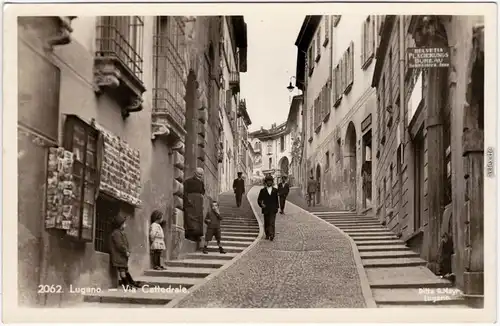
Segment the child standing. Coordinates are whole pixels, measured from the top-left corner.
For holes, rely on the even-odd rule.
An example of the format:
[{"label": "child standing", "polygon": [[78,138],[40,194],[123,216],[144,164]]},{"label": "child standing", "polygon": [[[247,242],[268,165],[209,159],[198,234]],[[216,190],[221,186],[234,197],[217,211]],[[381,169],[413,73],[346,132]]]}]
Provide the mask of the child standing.
[{"label": "child standing", "polygon": [[212,239],[215,235],[219,249],[220,254],[225,254],[225,252],[221,245],[221,235],[220,222],[222,218],[220,214],[218,204],[216,201],[211,201],[211,208],[207,213],[205,220],[205,222],[207,225],[207,229],[205,237],[205,244],[203,250],[203,254],[208,254],[208,244]]},{"label": "child standing", "polygon": [[134,281],[128,271],[128,260],[130,255],[129,244],[126,235],[124,231],[126,224],[126,219],[121,216],[117,216],[113,223],[115,228],[111,234],[110,238],[110,253],[111,263],[114,268],[118,271],[120,280],[119,281],[119,285],[136,287],[140,287],[139,283]]},{"label": "child standing", "polygon": [[162,270],[166,268],[161,265],[161,256],[162,252],[166,249],[165,244],[164,237],[164,233],[161,224],[163,220],[163,213],[157,210],[155,210],[151,215],[151,224],[149,233],[150,237],[151,248],[153,257],[153,268],[156,270]]}]

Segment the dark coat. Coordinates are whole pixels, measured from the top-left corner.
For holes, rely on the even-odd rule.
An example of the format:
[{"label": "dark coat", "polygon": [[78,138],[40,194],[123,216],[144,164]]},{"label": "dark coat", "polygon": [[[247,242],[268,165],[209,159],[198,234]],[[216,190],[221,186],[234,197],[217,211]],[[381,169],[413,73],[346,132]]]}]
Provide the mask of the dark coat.
[{"label": "dark coat", "polygon": [[220,227],[220,222],[222,219],[222,217],[218,214],[212,210],[209,210],[206,215],[205,220],[206,225],[207,223],[207,228],[212,229],[219,229]]},{"label": "dark coat", "polygon": [[194,177],[193,177],[186,179],[184,183],[184,191],[185,195],[193,193],[198,193],[204,195],[205,195],[205,191],[204,182]]},{"label": "dark coat", "polygon": [[245,184],[243,179],[238,179],[238,178],[233,181],[233,189],[235,193],[241,194],[245,192]]},{"label": "dark coat", "polygon": [[290,188],[289,189],[289,185],[286,181],[285,183],[279,183],[278,188],[278,195],[281,196],[285,197],[288,196]]},{"label": "dark coat", "polygon": [[317,184],[316,180],[312,179],[311,178],[308,182],[307,187],[307,192],[310,193],[315,193],[317,190],[318,185]]},{"label": "dark coat", "polygon": [[111,233],[110,240],[110,255],[111,263],[113,267],[126,268],[128,267],[128,261],[129,245],[126,234],[121,230],[119,228],[125,220],[124,218],[121,218],[123,222],[117,221],[115,223],[115,227],[118,227]]},{"label": "dark coat", "polygon": [[270,196],[266,187],[265,187],[260,190],[258,198],[258,205],[262,208],[262,212],[264,215],[271,214],[275,214],[277,213],[279,208],[278,191],[277,189],[273,187]]}]

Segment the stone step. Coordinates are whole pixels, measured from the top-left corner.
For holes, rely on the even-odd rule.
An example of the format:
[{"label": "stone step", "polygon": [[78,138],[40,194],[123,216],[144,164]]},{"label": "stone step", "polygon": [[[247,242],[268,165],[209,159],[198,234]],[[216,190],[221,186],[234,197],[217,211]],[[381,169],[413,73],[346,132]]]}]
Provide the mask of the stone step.
[{"label": "stone step", "polygon": [[422,282],[427,282],[431,283],[440,279],[435,275],[427,268],[423,266],[408,266],[406,267],[393,267],[373,268],[365,269],[366,274],[370,284],[387,283],[411,283],[415,281]]},{"label": "stone step", "polygon": [[237,237],[253,239],[257,237],[259,234],[259,232],[251,232],[249,231],[245,232],[231,231],[227,231],[221,230],[221,233],[222,237]]},{"label": "stone step", "polygon": [[377,228],[371,227],[367,227],[351,228],[347,228],[341,227],[340,229],[345,232],[348,233],[352,232],[354,233],[358,232],[369,233],[386,232],[390,232],[388,230],[382,227]]},{"label": "stone step", "polygon": [[227,226],[247,227],[259,227],[259,224],[256,222],[238,222],[228,221],[224,221],[220,224],[222,228],[223,228]]},{"label": "stone step", "polygon": [[384,235],[376,236],[368,235],[356,236],[350,235],[350,236],[354,241],[373,240],[394,240],[394,239],[398,240],[399,238],[395,235]]},{"label": "stone step", "polygon": [[229,261],[236,257],[239,253],[235,253],[227,252],[226,254],[222,254],[218,252],[218,249],[217,252],[211,251],[210,250],[208,254],[205,254],[201,252],[190,253],[184,256],[183,259],[198,259],[215,260],[213,259]]},{"label": "stone step", "polygon": [[227,231],[251,232],[259,231],[259,226],[244,226],[226,225],[221,225],[221,230]]},{"label": "stone step", "polygon": [[336,222],[332,222],[326,221],[338,227],[353,228],[362,227],[371,228],[375,227],[379,227],[383,226],[379,223],[377,222],[341,222],[343,223]]},{"label": "stone step", "polygon": [[379,222],[375,219],[369,218],[337,218],[323,217],[319,217],[326,221],[337,223],[355,223],[360,222],[358,223],[365,222],[370,222],[374,223]]},{"label": "stone step", "polygon": [[[240,247],[245,248],[249,246],[254,242],[252,241],[232,241],[222,238],[221,244],[224,248],[225,246],[232,247]],[[212,241],[214,241],[213,238]]]},{"label": "stone step", "polygon": [[364,252],[381,251],[405,251],[410,249],[405,245],[403,244],[389,245],[391,244],[387,245],[359,245],[357,246],[359,253]]},{"label": "stone step", "polygon": [[188,289],[189,288],[198,283],[203,279],[199,278],[177,277],[148,276],[141,275],[143,276],[136,277],[135,280],[152,286],[158,286],[164,288],[170,288],[168,287],[175,288],[184,287]]},{"label": "stone step", "polygon": [[226,260],[220,260],[210,259],[212,260],[204,259],[189,259],[187,258],[185,259],[169,261],[166,263],[167,267],[180,267],[203,268],[219,268],[224,265],[228,261]]},{"label": "stone step", "polygon": [[417,280],[419,279],[412,280],[410,279],[406,281],[402,282],[393,282],[392,280],[388,280],[380,282],[374,283],[370,283],[370,288],[375,289],[392,289],[407,288],[426,289],[445,288],[449,288],[454,285],[449,281],[437,277],[433,280]]},{"label": "stone step", "polygon": [[241,218],[228,216],[224,215],[226,216],[223,216],[222,222],[226,221],[237,222],[242,222],[257,223],[257,220],[254,218],[248,219],[250,218]]},{"label": "stone step", "polygon": [[398,239],[393,239],[389,240],[354,240],[355,244],[358,246],[364,246],[371,245],[369,246],[376,245],[403,245],[405,244],[402,240]]},{"label": "stone step", "polygon": [[362,259],[377,258],[385,258],[383,259],[392,258],[402,258],[415,257],[419,257],[419,254],[414,252],[410,250],[405,250],[407,251],[376,251],[364,252],[360,252],[360,256]]},{"label": "stone step", "polygon": [[425,266],[427,262],[421,258],[413,257],[411,258],[386,258],[388,259],[380,258],[376,258],[362,259],[362,263],[365,268],[390,267],[416,266]]},{"label": "stone step", "polygon": [[[240,247],[224,246],[223,244],[223,249],[228,253],[240,253],[245,249],[244,247]],[[208,252],[219,252],[219,247],[213,244],[209,244],[208,248]]]},{"label": "stone step", "polygon": [[[125,291],[121,288],[117,289],[111,289],[100,292],[102,293],[90,294],[84,294],[84,301],[89,302],[95,302],[120,304],[136,304],[159,305],[164,305],[168,303],[176,297],[179,293],[169,292],[150,293],[155,290],[151,288],[144,290],[140,289]],[[167,289],[163,290],[167,292]]]},{"label": "stone step", "polygon": [[436,305],[459,304],[465,302],[459,293],[455,294],[444,294],[454,290],[449,288],[443,288],[433,289],[435,294],[427,294],[422,291],[422,289],[416,289],[412,288],[410,289],[373,289],[372,292],[374,299],[377,304],[406,305],[422,304],[431,305]]},{"label": "stone step", "polygon": [[[429,309],[429,305],[427,304],[410,304],[412,305],[404,304],[377,304],[377,308],[395,308],[399,309],[408,308],[414,309],[415,308],[422,308]],[[460,304],[460,303],[453,304],[447,303],[448,304],[443,304],[432,306],[432,309],[436,308],[455,309],[464,309],[468,308],[471,309],[464,303]]]},{"label": "stone step", "polygon": [[179,267],[167,267],[167,270],[146,270],[144,273],[145,276],[153,276],[174,277],[200,278],[204,278],[217,270],[217,268],[201,268]]},{"label": "stone step", "polygon": [[223,240],[228,241],[235,241],[250,242],[250,243],[254,241],[257,237],[257,235],[249,237],[230,236],[229,236],[222,234],[221,235]]},{"label": "stone step", "polygon": [[376,231],[373,232],[357,231],[352,232],[354,231],[347,232],[343,230],[346,233],[350,236],[353,237],[365,237],[363,236],[372,237],[379,236],[384,237],[386,236],[395,237],[393,236],[397,237],[395,234],[389,231],[380,231],[376,232]]}]

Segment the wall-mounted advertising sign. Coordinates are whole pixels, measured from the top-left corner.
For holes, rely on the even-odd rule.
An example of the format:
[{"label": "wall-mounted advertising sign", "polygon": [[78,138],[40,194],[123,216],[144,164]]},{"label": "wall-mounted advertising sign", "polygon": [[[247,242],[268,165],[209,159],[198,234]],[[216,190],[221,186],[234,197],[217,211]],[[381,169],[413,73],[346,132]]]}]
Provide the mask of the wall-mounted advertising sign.
[{"label": "wall-mounted advertising sign", "polygon": [[449,67],[450,63],[450,47],[433,47],[431,48],[408,48],[407,51],[408,67],[413,69],[426,68],[445,68]]}]

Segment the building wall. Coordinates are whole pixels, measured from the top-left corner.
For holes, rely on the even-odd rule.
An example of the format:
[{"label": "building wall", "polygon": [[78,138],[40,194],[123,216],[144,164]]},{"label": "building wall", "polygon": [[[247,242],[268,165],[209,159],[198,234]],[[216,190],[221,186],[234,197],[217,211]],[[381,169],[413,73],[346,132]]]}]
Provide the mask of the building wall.
[{"label": "building wall", "polygon": [[[471,59],[476,44],[479,52],[481,42],[478,36],[484,23],[483,18],[478,16],[464,16],[442,17],[434,16],[438,21],[447,39],[448,46],[452,47],[450,68],[439,70],[440,75],[446,77],[441,89],[428,85],[434,81],[427,76],[433,71],[427,70],[423,78],[422,109],[410,120],[410,96],[413,90],[413,83],[406,77],[403,107],[401,111],[401,125],[404,130],[402,140],[404,151],[399,180],[393,182],[393,196],[400,197],[400,204],[394,201],[394,214],[390,216],[387,205],[390,200],[390,194],[382,195],[387,201],[378,212],[379,218],[387,221],[389,228],[401,233],[403,239],[429,261],[429,266],[434,272],[438,272],[436,257],[439,257],[439,248],[430,239],[441,236],[444,231],[450,233],[453,239],[454,251],[452,258],[452,270],[456,277],[456,285],[467,294],[482,295],[483,287],[484,251],[482,245],[483,233],[471,230],[482,230],[483,220],[473,216],[482,216],[483,199],[480,187],[471,187],[472,182],[480,185],[483,177],[481,168],[474,171],[473,164],[481,164],[483,146],[480,140],[471,146],[465,134],[470,130],[477,135],[482,135],[481,115],[477,112],[484,109],[462,104],[481,99],[482,91],[474,95],[470,90],[485,81],[472,75],[472,67],[475,61]],[[450,143],[451,155],[451,172],[447,166],[444,153],[438,155],[431,152],[433,144],[426,129],[429,124],[428,116],[429,105],[435,105],[437,100],[436,94],[446,94],[443,98],[441,119],[445,130],[440,140],[443,144]],[[445,206],[437,213],[431,214],[429,188],[432,186],[445,188],[445,176],[451,173],[451,205],[451,231],[447,225],[442,225]],[[387,135],[387,143],[382,147],[375,186],[377,192],[384,189],[383,178],[397,159],[397,130],[393,127]],[[399,21],[403,18],[404,49],[415,46],[414,37],[409,29],[412,16],[398,17],[390,38],[389,46],[394,49],[399,46]],[[416,179],[415,131],[423,127],[424,157],[424,183],[421,187]],[[422,227],[416,226],[416,193],[422,189],[423,195],[423,206]],[[431,179],[429,172],[430,163],[442,159],[442,178]],[[411,75],[404,67],[399,67],[392,72],[399,78],[399,74]],[[386,57],[382,72],[387,73],[389,68]],[[443,205],[447,204],[446,193],[442,193]],[[471,152],[464,152],[468,146],[475,147]],[[397,184],[402,181],[402,190]],[[382,84],[376,91],[381,92]],[[472,152],[479,153],[476,158]]]},{"label": "building wall", "polygon": [[[144,130],[151,130],[152,47],[152,38],[144,37],[144,74],[143,81],[148,90],[144,95],[143,110],[130,116],[126,121],[122,120],[120,109],[106,94],[96,98],[93,87],[93,62],[95,47],[95,17],[85,17],[74,21],[73,42],[67,45],[55,48],[53,53],[42,51],[42,40],[46,38],[46,33],[53,28],[52,23],[47,18],[31,18],[27,17],[19,20],[19,62],[20,72],[25,71],[36,81],[29,82],[24,79],[20,80],[19,89],[31,95],[29,100],[33,103],[44,101],[41,97],[56,91],[55,87],[60,87],[57,115],[41,115],[48,125],[54,117],[62,126],[65,114],[75,114],[88,121],[93,118],[102,126],[129,143],[131,147],[139,150],[141,155],[142,207],[122,212],[129,217],[127,230],[131,251],[129,265],[131,273],[136,275],[149,266],[149,260],[147,230],[151,212],[156,209],[166,212],[171,204],[172,172],[172,161],[165,144],[151,142],[149,132],[144,135]],[[82,246],[60,239],[57,233],[45,231],[43,225],[45,211],[41,192],[37,194],[38,199],[35,205],[27,201],[20,201],[20,210],[19,221],[28,231],[34,245],[20,248],[19,267],[21,275],[32,276],[19,278],[20,304],[33,304],[35,299],[36,284],[59,284],[66,290],[62,296],[47,295],[38,298],[38,304],[54,306],[80,299],[82,297],[69,294],[68,287],[91,286],[110,287],[113,277],[109,265],[109,255],[94,251],[94,243],[89,243]],[[20,151],[31,154],[20,157],[20,181],[19,198],[28,198],[30,190],[25,188],[37,183],[42,191],[45,181],[46,149],[31,145],[24,136],[20,138]],[[57,67],[60,71],[60,84],[44,89],[44,68],[36,63],[43,62]],[[147,17],[144,23],[144,35],[153,35],[153,17]],[[40,260],[31,261],[30,257],[41,249]],[[59,127],[56,141],[60,143],[62,139],[62,128]],[[33,170],[37,173],[31,176],[24,172]],[[25,108],[21,104],[20,111]]]},{"label": "building wall", "polygon": [[[362,188],[361,181],[362,150],[360,141],[362,136],[361,123],[370,113],[375,112],[375,92],[371,87],[371,81],[375,60],[364,71],[361,67],[361,55],[362,25],[367,16],[361,15],[342,16],[337,26],[330,32],[333,49],[333,55],[330,62],[322,62],[323,56],[308,81],[306,93],[307,113],[308,126],[304,126],[306,130],[307,145],[307,172],[309,177],[312,172],[316,180],[318,169],[320,173],[320,198],[323,204],[339,210],[355,209],[362,210]],[[313,117],[312,106],[324,83],[330,78],[329,71],[336,66],[351,42],[354,42],[354,75],[352,88],[348,94],[344,94],[339,106],[330,108],[330,116],[327,121],[323,122],[319,130],[311,133],[310,122]],[[347,178],[348,163],[346,158],[349,151],[346,141],[347,130],[350,123],[354,126],[356,135],[355,148],[356,169],[354,178]],[[326,168],[327,162],[326,153],[329,152],[329,168]],[[372,125],[377,121],[372,113]],[[330,103],[334,103],[332,94],[330,94],[331,99]],[[349,187],[355,187],[355,194]],[[355,179],[355,186],[351,181]]]}]

